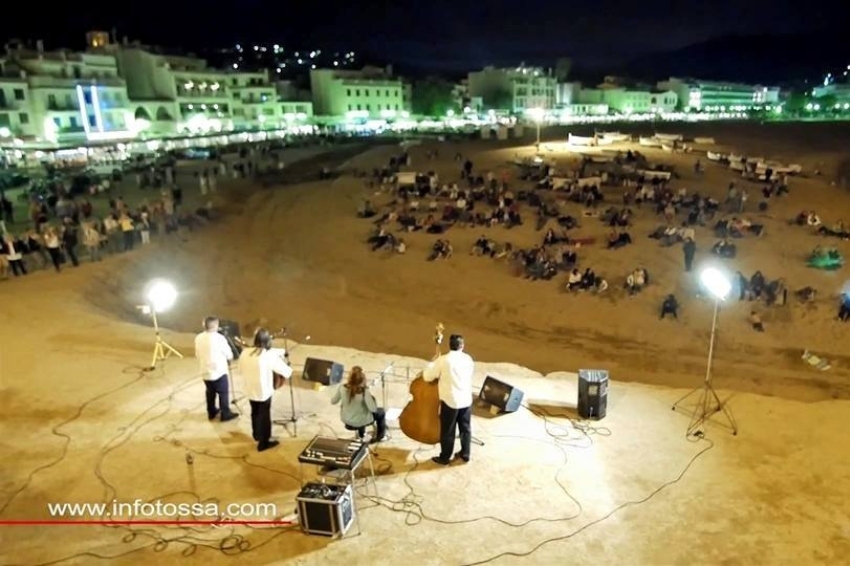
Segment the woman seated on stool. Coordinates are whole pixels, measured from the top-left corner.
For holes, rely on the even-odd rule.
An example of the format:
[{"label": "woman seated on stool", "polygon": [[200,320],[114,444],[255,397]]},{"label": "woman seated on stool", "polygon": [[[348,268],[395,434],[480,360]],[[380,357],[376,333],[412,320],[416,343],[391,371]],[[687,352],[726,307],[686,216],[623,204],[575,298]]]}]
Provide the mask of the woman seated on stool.
[{"label": "woman seated on stool", "polygon": [[368,391],[363,371],[360,366],[354,366],[347,381],[338,387],[331,400],[332,404],[340,403],[340,415],[346,429],[356,431],[360,439],[364,438],[366,425],[376,425],[377,431],[371,442],[381,442],[389,439],[386,433],[386,418],[384,409],[378,407],[373,395]]}]

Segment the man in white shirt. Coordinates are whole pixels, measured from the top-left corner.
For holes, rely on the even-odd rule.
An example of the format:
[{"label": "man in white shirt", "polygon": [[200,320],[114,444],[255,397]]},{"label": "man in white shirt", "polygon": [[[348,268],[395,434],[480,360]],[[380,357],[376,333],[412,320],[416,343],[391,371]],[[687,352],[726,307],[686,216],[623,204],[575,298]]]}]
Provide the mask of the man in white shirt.
[{"label": "man in white shirt", "polygon": [[439,379],[440,414],[441,432],[440,437],[441,455],[431,458],[436,464],[447,465],[451,461],[456,432],[459,431],[461,450],[454,456],[466,462],[470,460],[471,433],[472,378],[474,371],[473,358],[464,352],[464,341],[462,335],[451,335],[449,341],[450,352],[441,356],[424,370],[423,377],[425,381],[433,381]]},{"label": "man in white shirt", "polygon": [[262,452],[278,445],[279,441],[271,438],[271,400],[274,389],[274,373],[288,379],[292,374],[292,368],[284,361],[286,350],[272,348],[272,336],[265,328],[259,328],[255,333],[253,341],[253,349],[244,351],[240,356],[239,361],[246,395],[250,401],[251,409],[252,433],[254,440],[258,442],[258,451]]},{"label": "man in white shirt", "polygon": [[[219,318],[210,316],[204,319],[205,331],[197,335],[195,339],[195,355],[199,362],[199,366],[206,388],[206,397],[208,417],[211,421],[221,414],[221,423],[237,418],[238,414],[231,411],[229,404],[228,362],[234,358],[233,353],[225,337],[219,333]],[[220,407],[216,408],[216,396],[218,397]]]}]

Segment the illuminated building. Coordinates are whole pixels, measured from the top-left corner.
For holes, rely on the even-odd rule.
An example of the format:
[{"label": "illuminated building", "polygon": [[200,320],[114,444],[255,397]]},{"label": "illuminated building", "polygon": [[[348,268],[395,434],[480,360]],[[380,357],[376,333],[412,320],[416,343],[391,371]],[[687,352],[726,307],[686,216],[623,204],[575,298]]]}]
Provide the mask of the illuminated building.
[{"label": "illuminated building", "polygon": [[827,85],[816,87],[812,90],[812,96],[816,98],[831,96],[835,98],[835,104],[840,105],[842,109],[847,109],[850,108],[843,105],[850,103],[850,83],[836,83],[832,82]]},{"label": "illuminated building", "polygon": [[391,68],[366,67],[360,71],[333,69],[317,69],[310,72],[310,80],[314,112],[320,116],[346,117],[352,120],[368,120],[391,119],[408,113],[410,97],[408,87],[398,78],[392,76]]},{"label": "illuminated building", "polygon": [[763,106],[771,106],[779,103],[780,91],[778,87],[767,87],[759,85],[677,78],[672,77],[668,80],[659,82],[657,86],[662,90],[668,90],[676,93],[680,102],[681,109],[686,110],[713,112],[740,111]]},{"label": "illuminated building", "polygon": [[509,106],[505,108],[493,108],[499,110],[509,110],[515,113],[521,113],[528,109],[534,108],[553,109],[556,104],[557,80],[552,74],[541,68],[521,66],[514,68],[503,68],[487,67],[480,71],[468,73],[469,96],[483,99],[484,106]]},{"label": "illuminated building", "polygon": [[156,48],[124,40],[121,44],[109,43],[95,51],[114,54],[126,83],[133,110],[134,128],[145,136],[165,136],[179,134],[198,134],[280,128],[287,125],[275,87],[270,81],[268,72],[244,72],[231,69],[219,69],[211,67],[206,59],[193,56],[167,54]]},{"label": "illuminated building", "polygon": [[4,145],[15,139],[35,139],[40,133],[31,106],[31,95],[26,79],[16,76],[8,77],[0,75],[0,133],[0,145]]},{"label": "illuminated building", "polygon": [[27,124],[21,124],[24,112],[18,112],[19,126],[34,125],[31,132],[22,131],[22,136],[31,133],[37,141],[53,144],[65,144],[126,139],[134,137],[131,127],[131,115],[125,81],[119,76],[115,58],[108,54],[78,53],[67,51],[46,51],[39,41],[34,49],[19,45],[10,45],[2,64],[2,75],[15,77],[27,85],[23,100],[17,100],[21,94],[12,89],[17,103],[29,102]]}]

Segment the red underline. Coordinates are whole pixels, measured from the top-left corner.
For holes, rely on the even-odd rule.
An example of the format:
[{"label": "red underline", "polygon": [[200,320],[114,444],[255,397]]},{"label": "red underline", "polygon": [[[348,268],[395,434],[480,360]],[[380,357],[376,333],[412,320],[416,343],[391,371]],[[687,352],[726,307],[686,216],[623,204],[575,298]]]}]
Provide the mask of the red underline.
[{"label": "red underline", "polygon": [[224,521],[207,521],[197,520],[175,521],[153,520],[129,520],[125,521],[115,520],[0,520],[0,526],[41,526],[64,525],[90,525],[121,526],[140,525],[153,526],[162,525],[166,526],[199,525],[223,526],[230,525],[276,525],[281,526],[294,525],[292,521],[263,520],[245,521],[232,520]]}]

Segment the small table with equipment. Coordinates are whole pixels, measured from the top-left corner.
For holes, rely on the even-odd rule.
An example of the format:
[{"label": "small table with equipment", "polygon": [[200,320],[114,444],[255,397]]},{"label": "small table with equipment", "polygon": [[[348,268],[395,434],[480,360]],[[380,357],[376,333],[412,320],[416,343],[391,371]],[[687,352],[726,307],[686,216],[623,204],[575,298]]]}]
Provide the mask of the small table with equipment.
[{"label": "small table with equipment", "polygon": [[[298,459],[301,466],[302,490],[296,499],[298,504],[299,520],[303,531],[310,534],[319,534],[329,536],[344,536],[353,522],[357,522],[357,532],[361,533],[359,517],[356,512],[354,487],[356,470],[368,460],[370,477],[377,495],[377,487],[374,467],[368,443],[354,439],[350,440],[316,436],[299,455]],[[304,483],[303,464],[316,465],[322,482]],[[328,484],[324,478],[333,478],[336,483]]]}]

